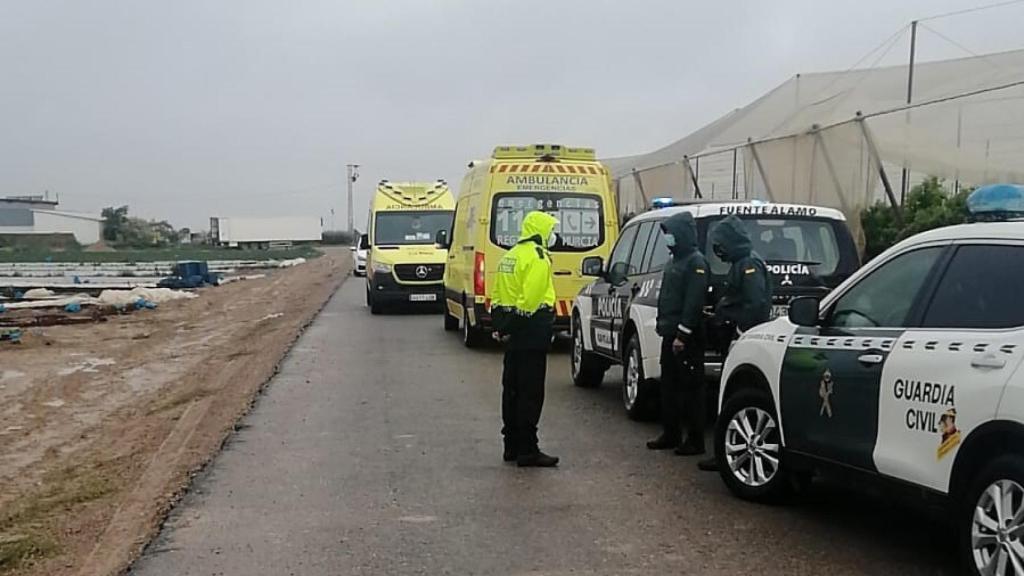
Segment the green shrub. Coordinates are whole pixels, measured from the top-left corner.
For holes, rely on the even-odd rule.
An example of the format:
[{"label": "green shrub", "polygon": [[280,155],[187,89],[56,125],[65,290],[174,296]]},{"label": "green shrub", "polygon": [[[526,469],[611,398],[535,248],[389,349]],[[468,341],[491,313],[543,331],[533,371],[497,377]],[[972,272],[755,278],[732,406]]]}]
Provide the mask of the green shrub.
[{"label": "green shrub", "polygon": [[865,263],[898,242],[915,234],[936,228],[965,222],[967,218],[966,198],[972,190],[964,189],[955,194],[949,194],[943,187],[942,181],[936,177],[930,177],[910,190],[904,202],[901,222],[896,213],[888,203],[880,202],[864,210],[861,216],[861,222],[866,241],[864,259]]}]

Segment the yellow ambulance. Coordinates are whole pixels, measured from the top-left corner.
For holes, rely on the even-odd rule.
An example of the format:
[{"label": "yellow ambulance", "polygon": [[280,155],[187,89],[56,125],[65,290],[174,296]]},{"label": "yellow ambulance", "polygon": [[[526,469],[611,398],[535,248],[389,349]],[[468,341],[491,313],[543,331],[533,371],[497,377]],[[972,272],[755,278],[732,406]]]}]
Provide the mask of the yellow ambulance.
[{"label": "yellow ambulance", "polygon": [[438,231],[450,229],[455,201],[448,185],[442,180],[434,182],[391,182],[383,179],[378,185],[370,210],[367,233],[361,240],[361,245],[369,245],[366,268],[366,302],[373,314],[379,314],[388,307],[411,303],[429,303],[438,304],[443,300],[442,284],[447,252],[436,246],[435,241]]},{"label": "yellow ambulance", "polygon": [[556,330],[569,330],[572,299],[590,281],[581,275],[581,261],[588,256],[601,256],[606,260],[618,233],[617,214],[609,172],[596,158],[593,149],[541,144],[528,146],[498,146],[488,160],[472,162],[461,186],[451,232],[443,231],[438,236],[438,246],[448,249],[444,280],[444,328],[450,331],[461,330],[464,342],[468,347],[475,347],[490,337],[490,291],[493,287],[497,265],[506,250],[517,242],[523,217],[533,210],[544,210],[559,219],[556,244],[551,249],[556,297]]}]

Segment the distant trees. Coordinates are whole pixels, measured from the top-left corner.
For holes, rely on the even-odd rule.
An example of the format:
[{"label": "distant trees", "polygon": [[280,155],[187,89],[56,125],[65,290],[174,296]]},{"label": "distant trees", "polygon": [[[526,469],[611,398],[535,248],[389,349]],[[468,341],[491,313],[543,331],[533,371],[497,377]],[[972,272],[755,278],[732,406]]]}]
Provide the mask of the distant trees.
[{"label": "distant trees", "polygon": [[146,220],[128,215],[129,206],[103,208],[101,215],[103,219],[103,239],[115,247],[136,248],[165,247],[179,243],[178,233],[171,224],[166,221]]},{"label": "distant trees", "polygon": [[967,220],[966,200],[972,189],[965,189],[955,194],[949,194],[943,187],[943,182],[936,177],[930,177],[912,188],[905,199],[902,212],[902,223],[897,219],[895,211],[888,204],[880,202],[864,210],[861,216],[861,222],[866,240],[864,260],[868,261],[896,243],[915,234],[935,228],[962,223]]},{"label": "distant trees", "polygon": [[329,230],[325,230],[322,234],[322,243],[325,245],[352,245],[356,243],[356,240],[360,235],[359,231],[356,231],[354,236],[347,231]]},{"label": "distant trees", "polygon": [[128,206],[122,206],[117,208],[111,207],[104,208],[101,213],[103,220],[103,239],[110,243],[116,243],[123,238],[128,218]]}]

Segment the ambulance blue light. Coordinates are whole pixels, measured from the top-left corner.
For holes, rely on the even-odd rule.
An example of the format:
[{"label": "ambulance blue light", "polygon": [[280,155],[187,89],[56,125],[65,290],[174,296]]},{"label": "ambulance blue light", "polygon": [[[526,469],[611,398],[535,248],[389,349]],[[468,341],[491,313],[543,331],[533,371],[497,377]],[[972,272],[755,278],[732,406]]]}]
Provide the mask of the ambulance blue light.
[{"label": "ambulance blue light", "polygon": [[654,198],[651,203],[653,209],[671,207],[675,205],[674,199],[667,197],[661,197],[659,198]]},{"label": "ambulance blue light", "polygon": [[1024,186],[1011,184],[996,184],[981,187],[972,192],[967,198],[967,208],[973,221],[991,221],[1024,218]]}]

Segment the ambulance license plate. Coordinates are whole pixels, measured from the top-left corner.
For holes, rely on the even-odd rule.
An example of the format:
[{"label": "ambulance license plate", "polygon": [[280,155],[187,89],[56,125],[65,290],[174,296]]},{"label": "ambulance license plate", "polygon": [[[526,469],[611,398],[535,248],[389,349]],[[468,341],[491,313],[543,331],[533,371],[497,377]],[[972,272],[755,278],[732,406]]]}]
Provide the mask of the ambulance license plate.
[{"label": "ambulance license plate", "polygon": [[433,302],[437,300],[437,294],[412,294],[408,297],[411,302]]},{"label": "ambulance license plate", "polygon": [[771,311],[771,319],[773,320],[787,315],[789,306],[787,305],[773,305]]}]

